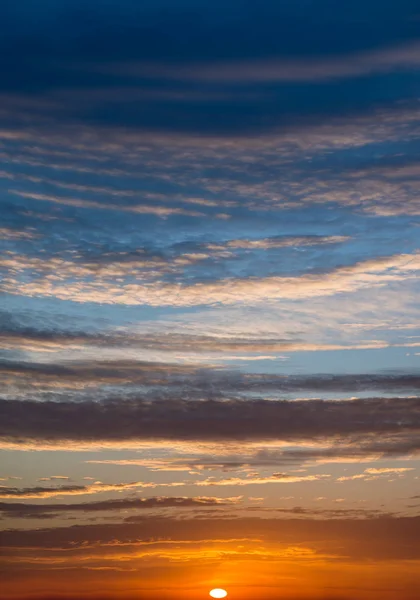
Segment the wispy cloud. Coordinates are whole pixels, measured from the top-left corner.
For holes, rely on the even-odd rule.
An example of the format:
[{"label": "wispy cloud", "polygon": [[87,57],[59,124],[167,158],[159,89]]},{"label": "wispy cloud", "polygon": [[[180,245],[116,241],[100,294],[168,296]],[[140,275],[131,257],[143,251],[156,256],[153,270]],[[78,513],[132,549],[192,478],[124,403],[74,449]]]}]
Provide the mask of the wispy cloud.
[{"label": "wispy cloud", "polygon": [[27,231],[23,231],[18,229],[12,229],[4,227],[0,227],[0,240],[27,240],[36,239],[38,236],[36,232]]},{"label": "wispy cloud", "polygon": [[374,480],[382,476],[402,476],[408,472],[415,470],[414,467],[403,467],[393,468],[385,467],[383,468],[371,468],[365,469],[363,473],[353,475],[349,476],[343,476],[337,479],[340,481],[349,481],[353,480],[360,479],[368,481]]},{"label": "wispy cloud", "polygon": [[328,479],[331,475],[323,474],[298,476],[285,473],[274,473],[273,475],[264,477],[254,476],[250,476],[246,478],[242,478],[234,477],[218,480],[212,477],[202,481],[200,481],[195,485],[202,486],[230,486],[261,485],[276,483],[292,483],[313,482],[321,480]]},{"label": "wispy cloud", "polygon": [[124,206],[120,204],[115,204],[103,203],[91,200],[54,196],[43,194],[38,194],[34,192],[26,192],[15,190],[10,190],[11,193],[38,201],[80,208],[105,210],[126,212],[140,214],[152,214],[164,218],[170,215],[181,215],[193,217],[204,217],[206,214],[198,211],[193,211],[177,207],[153,206],[149,206],[144,204],[140,204],[136,206]]},{"label": "wispy cloud", "polygon": [[[60,259],[50,259],[49,264],[39,259],[20,256],[8,255],[2,259],[0,265],[9,270],[10,276],[5,278],[2,285],[2,291],[34,297],[51,296],[64,300],[79,302],[114,303],[132,305],[171,306],[187,306],[220,304],[251,304],[269,300],[298,299],[327,296],[352,292],[365,288],[382,287],[391,283],[416,279],[420,266],[420,257],[417,253],[384,257],[360,262],[350,266],[338,268],[326,273],[303,275],[295,277],[253,277],[222,280],[209,283],[181,284],[172,284],[160,282],[151,282],[143,285],[136,283],[123,283],[115,289],[105,284],[106,278],[118,276],[118,270],[112,269],[108,274],[100,275],[92,282],[81,279],[87,275],[85,266]],[[31,282],[27,283],[16,278],[16,274],[26,270],[38,273]],[[42,275],[46,269],[51,270],[61,269],[57,274]],[[65,280],[70,276],[78,280],[75,282]],[[127,274],[123,272],[119,272],[121,277]],[[129,266],[130,272],[134,268]]]},{"label": "wispy cloud", "polygon": [[227,61],[212,63],[196,63],[176,65],[153,63],[135,64],[122,66],[118,65],[105,67],[106,71],[112,73],[122,73],[136,77],[148,77],[211,82],[234,84],[270,82],[299,82],[349,78],[404,69],[416,69],[420,64],[420,48],[417,42],[388,48],[384,48],[330,58],[320,56],[301,59],[279,58]]},{"label": "wispy cloud", "polygon": [[[138,481],[138,482],[111,484],[107,484],[100,482],[96,482],[90,485],[68,485],[44,487],[40,486],[23,488],[0,486],[0,497],[5,498],[18,498],[22,499],[39,498],[51,498],[59,496],[68,496],[96,494],[102,492],[111,492],[129,490],[134,490],[137,488],[157,487],[158,484]],[[160,484],[166,487],[175,487],[185,485],[182,483],[172,482]]]}]

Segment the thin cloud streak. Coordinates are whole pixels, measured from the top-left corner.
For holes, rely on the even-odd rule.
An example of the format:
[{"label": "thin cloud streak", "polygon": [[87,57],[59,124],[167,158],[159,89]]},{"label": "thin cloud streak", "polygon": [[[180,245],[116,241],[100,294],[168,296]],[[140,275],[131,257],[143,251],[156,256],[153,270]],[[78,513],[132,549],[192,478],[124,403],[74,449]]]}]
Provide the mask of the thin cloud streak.
[{"label": "thin cloud streak", "polygon": [[199,82],[224,83],[230,85],[236,85],[246,83],[281,82],[307,82],[351,78],[406,69],[417,69],[420,65],[420,45],[416,43],[375,50],[329,59],[325,57],[306,57],[302,60],[294,59],[272,59],[230,62],[226,61],[211,64],[205,63],[199,64],[195,63],[173,66],[157,63],[151,64],[111,65],[100,68],[108,73],[121,73],[134,77],[150,77]]},{"label": "thin cloud streak", "polygon": [[79,503],[64,504],[60,503],[52,504],[40,504],[0,502],[0,513],[6,516],[14,518],[45,518],[62,513],[82,512],[87,513],[107,511],[148,510],[174,508],[188,509],[220,506],[222,507],[235,505],[240,502],[240,498],[221,498],[204,496],[190,497],[182,496],[174,497],[156,496],[158,497],[138,498],[130,498]]}]

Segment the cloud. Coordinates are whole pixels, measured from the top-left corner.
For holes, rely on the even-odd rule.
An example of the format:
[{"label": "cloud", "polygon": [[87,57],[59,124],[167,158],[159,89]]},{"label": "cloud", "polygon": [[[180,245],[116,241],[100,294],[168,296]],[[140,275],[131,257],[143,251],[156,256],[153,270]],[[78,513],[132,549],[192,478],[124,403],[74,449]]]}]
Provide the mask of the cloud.
[{"label": "cloud", "polygon": [[307,508],[299,506],[289,508],[271,509],[275,512],[298,517],[309,518],[336,519],[368,519],[396,517],[398,515],[394,515],[375,509],[357,509],[353,508],[343,509],[319,509]]},{"label": "cloud", "polygon": [[[42,402],[0,400],[0,436],[4,443],[10,442],[21,443],[38,440],[51,443],[67,440],[96,442],[105,441],[120,443],[135,440],[227,440],[231,441],[248,440],[292,440],[361,435],[401,436],[402,448],[407,442],[412,451],[418,446],[410,436],[415,435],[420,427],[420,400],[414,397],[374,398],[344,401],[316,400],[307,401],[233,400],[197,400],[185,401],[181,399],[158,400],[140,399],[123,401],[119,400],[102,402],[88,401],[79,403],[46,401]],[[380,443],[386,444],[385,436]]]},{"label": "cloud", "polygon": [[119,204],[112,204],[83,199],[54,196],[43,194],[38,194],[34,192],[26,192],[15,190],[9,190],[9,192],[25,198],[29,198],[35,200],[80,208],[119,211],[140,214],[152,214],[162,218],[165,218],[171,215],[181,215],[193,217],[204,217],[206,213],[188,210],[178,207],[152,206],[141,204],[134,206],[126,206]]},{"label": "cloud", "polygon": [[[311,466],[319,464],[342,463],[347,464],[379,461],[383,459],[397,459],[402,456],[415,458],[419,450],[414,443],[414,437],[398,435],[378,442],[368,436],[366,438],[342,439],[329,439],[327,443],[318,442],[314,444],[308,441],[309,446],[302,446],[298,448],[269,448],[250,446],[243,447],[241,452],[236,449],[229,448],[222,452],[217,453],[217,448],[212,448],[207,452],[196,453],[187,451],[179,456],[160,458],[103,459],[93,459],[84,461],[88,464],[102,464],[119,466],[140,466],[154,472],[241,471],[247,472],[251,469],[262,468],[276,468],[282,466]],[[370,475],[388,472],[394,472],[394,468],[387,472],[384,466],[378,469],[370,468],[364,471]]]},{"label": "cloud", "polygon": [[35,239],[39,236],[37,233],[29,231],[22,231],[18,229],[12,229],[5,227],[0,227],[0,240],[27,240]]},{"label": "cloud", "polygon": [[112,66],[107,67],[108,72],[121,73],[135,77],[144,77],[161,78],[199,82],[224,83],[230,85],[281,82],[307,82],[351,78],[405,69],[416,70],[420,65],[420,46],[417,42],[394,47],[371,50],[360,53],[329,57],[307,57],[303,59],[271,58],[229,61],[213,63],[196,63],[176,65],[154,63],[148,64],[116,65],[113,71]]},{"label": "cloud", "polygon": [[287,236],[280,236],[276,237],[255,239],[233,239],[221,244],[217,243],[208,245],[207,248],[211,250],[233,249],[252,250],[265,250],[289,247],[300,247],[342,243],[347,241],[351,238],[348,236],[301,236],[297,237]]},{"label": "cloud", "polygon": [[[39,167],[61,173],[60,182],[64,173],[70,172],[108,177],[120,177],[141,178],[138,170],[132,167],[132,158],[139,152],[147,155],[147,164],[152,167],[155,179],[159,174],[166,182],[169,177],[183,184],[179,199],[185,197],[185,185],[187,181],[207,186],[217,192],[223,192],[224,197],[230,196],[232,191],[242,192],[249,190],[254,198],[266,189],[267,168],[264,169],[264,178],[260,186],[244,184],[243,176],[247,173],[251,151],[253,161],[285,168],[284,176],[288,181],[290,173],[290,159],[299,157],[306,151],[316,154],[328,150],[353,149],[383,142],[405,141],[417,138],[416,125],[420,118],[417,104],[404,102],[397,105],[377,106],[365,114],[331,115],[327,123],[289,123],[283,127],[252,135],[252,130],[246,138],[237,131],[232,131],[227,135],[213,131],[204,137],[196,136],[186,131],[182,132],[142,131],[84,125],[65,127],[58,123],[52,128],[33,123],[33,129],[0,131],[0,137],[7,141],[14,137],[29,140],[34,145],[25,148],[25,153],[0,154],[8,163]],[[238,173],[240,177],[228,180],[224,177],[212,178],[203,178],[201,170],[215,161],[226,166],[229,174]],[[99,163],[125,157],[126,168],[104,167]],[[168,162],[162,169],[162,162],[155,156],[156,144],[168,154]],[[199,176],[195,180],[189,171],[192,159],[198,170]],[[23,175],[4,171],[3,175],[12,180],[19,179]],[[274,197],[279,198],[278,180],[276,185]],[[58,156],[66,159],[58,162],[52,158]],[[300,177],[293,184],[299,188]],[[169,165],[173,167],[173,173],[168,174]],[[220,201],[220,193],[214,200]],[[187,168],[188,178],[183,172]],[[34,177],[46,182],[45,178]],[[273,162],[273,155],[278,159]],[[273,197],[273,190],[268,196]]]},{"label": "cloud", "polygon": [[[300,299],[322,297],[385,286],[391,283],[415,280],[420,269],[420,255],[416,253],[376,258],[359,262],[347,267],[340,267],[328,272],[290,277],[283,276],[235,278],[207,283],[183,284],[172,284],[160,282],[152,282],[143,284],[133,283],[122,283],[117,287],[111,288],[105,277],[98,277],[93,281],[81,279],[87,276],[84,266],[59,259],[50,259],[49,264],[40,259],[11,255],[7,255],[1,260],[0,265],[9,270],[10,274],[3,281],[2,288],[4,292],[35,297],[51,297],[78,302],[112,303],[132,305],[171,306],[190,306],[220,304],[253,304],[264,301],[286,299]],[[38,275],[29,282],[19,281],[16,277],[16,273],[24,273],[27,269]],[[42,275],[48,267],[60,271],[53,277]],[[65,280],[71,276],[77,278],[76,282]]]},{"label": "cloud", "polygon": [[338,482],[347,481],[359,479],[370,481],[380,478],[382,476],[390,476],[388,475],[402,476],[406,473],[415,470],[414,467],[407,468],[409,467],[402,468],[402,467],[396,468],[371,468],[365,469],[363,473],[350,476],[343,476],[338,478]]},{"label": "cloud", "polygon": [[[30,330],[20,331],[9,331],[5,328],[0,335],[0,347],[10,349],[14,348],[26,351],[47,352],[95,347],[128,349],[132,348],[147,349],[159,352],[178,352],[189,353],[192,360],[194,354],[202,354],[206,358],[205,353],[219,353],[218,360],[261,359],[264,353],[293,352],[304,352],[361,349],[376,349],[402,346],[415,347],[415,343],[407,341],[398,343],[391,343],[385,340],[375,340],[343,344],[337,343],[313,343],[290,339],[260,337],[205,335],[183,334],[131,334],[127,332],[110,332],[106,334],[59,332]],[[9,361],[8,365],[3,364],[3,370],[11,371],[20,368]],[[227,352],[244,352],[242,356],[228,357]],[[33,363],[32,370],[47,371],[47,367],[37,367]],[[268,354],[266,359],[285,358]],[[150,368],[158,362],[149,362]],[[133,360],[133,370],[136,365]],[[214,354],[211,359],[216,360]],[[251,356],[258,353],[256,357]]]},{"label": "cloud", "polygon": [[[128,360],[116,360],[112,362],[89,360],[83,361],[71,361],[66,364],[56,363],[21,363],[9,361],[0,361],[0,371],[8,375],[13,375],[22,377],[29,377],[32,381],[36,379],[47,382],[51,380],[54,385],[70,383],[76,381],[80,383],[92,382],[97,384],[114,382],[119,383],[133,382],[158,385],[165,383],[170,384],[172,379],[174,386],[183,382],[186,376],[194,376],[194,372],[200,369],[197,365],[170,363],[165,363]],[[56,350],[60,348],[59,341],[55,345]],[[55,342],[50,342],[52,347]]]},{"label": "cloud", "polygon": [[107,500],[91,502],[87,503],[49,504],[10,503],[0,502],[0,512],[7,517],[22,518],[45,518],[48,516],[71,512],[82,512],[87,513],[105,511],[135,510],[142,509],[177,508],[199,508],[237,505],[240,501],[240,497],[230,498],[223,498],[203,496],[191,497],[174,497],[156,496],[158,497],[138,498],[128,498],[112,500]]},{"label": "cloud", "polygon": [[353,515],[343,515],[337,519],[313,519],[296,515],[300,518],[245,518],[179,519],[157,515],[145,518],[139,523],[126,523],[83,525],[76,527],[61,527],[32,530],[10,530],[2,532],[2,543],[10,555],[19,556],[31,555],[31,549],[36,549],[37,556],[51,556],[65,552],[74,553],[90,553],[93,546],[106,548],[108,543],[118,548],[119,544],[133,544],[133,550],[140,543],[155,540],[158,545],[160,540],[166,541],[170,530],[172,544],[184,540],[196,541],[247,538],[262,540],[266,547],[273,543],[290,545],[291,539],[293,545],[305,544],[323,551],[334,550],[338,555],[353,561],[368,558],[375,560],[399,560],[419,558],[418,538],[420,523],[420,517],[397,517],[383,516],[379,518],[355,519]]},{"label": "cloud", "polygon": [[195,483],[198,486],[228,486],[232,485],[236,486],[253,485],[276,483],[293,483],[312,482],[327,479],[331,476],[329,475],[323,474],[299,476],[287,474],[288,473],[274,473],[273,475],[260,477],[256,476],[251,476],[247,478],[239,478],[235,477],[218,480],[212,477]]},{"label": "cloud", "polygon": [[[27,332],[28,346],[34,340],[32,348],[37,349],[37,342],[57,351],[73,348],[77,350],[79,358],[84,346],[88,351],[85,360],[53,360],[40,362],[0,360],[0,373],[9,379],[13,377],[22,381],[31,389],[31,384],[37,383],[47,386],[48,382],[59,388],[73,383],[114,384],[147,385],[150,392],[155,389],[157,398],[164,392],[163,385],[173,396],[188,390],[189,397],[223,397],[227,394],[233,395],[270,393],[282,396],[286,394],[313,394],[333,393],[344,395],[369,391],[390,393],[417,392],[420,388],[420,378],[416,372],[385,374],[381,373],[292,375],[278,375],[274,373],[244,373],[238,370],[203,365],[199,362],[175,362],[179,355],[174,358],[174,362],[147,361],[115,358],[117,347],[142,347],[147,350],[159,350],[177,353],[188,345],[191,353],[210,352],[228,352],[232,350],[247,352],[259,352],[270,349],[280,350],[283,344],[288,345],[286,341],[267,340],[255,341],[246,338],[179,335],[138,335],[123,334],[111,335],[80,334],[68,335],[57,332],[35,332]],[[95,347],[113,352],[114,359],[94,360]],[[15,335],[6,333],[3,340],[15,339]]]},{"label": "cloud", "polygon": [[59,496],[88,495],[103,492],[109,492],[129,490],[134,490],[137,488],[153,488],[159,485],[166,487],[172,487],[183,486],[184,483],[173,482],[169,483],[156,484],[152,482],[136,482],[112,484],[106,484],[98,481],[90,485],[68,485],[45,487],[40,486],[23,488],[0,486],[0,497],[5,498],[19,498],[23,499],[36,498],[47,498]]},{"label": "cloud", "polygon": [[67,476],[49,476],[51,477],[46,477],[38,478],[37,481],[49,481],[62,480],[66,480],[71,479]]}]

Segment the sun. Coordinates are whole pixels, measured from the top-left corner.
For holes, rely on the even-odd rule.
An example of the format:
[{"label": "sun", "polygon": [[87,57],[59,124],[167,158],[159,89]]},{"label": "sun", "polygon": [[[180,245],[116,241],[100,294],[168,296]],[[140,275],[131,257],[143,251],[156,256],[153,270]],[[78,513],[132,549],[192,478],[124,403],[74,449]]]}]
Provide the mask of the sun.
[{"label": "sun", "polygon": [[219,599],[225,598],[227,596],[227,592],[223,589],[217,588],[216,589],[212,589],[209,593],[209,594],[212,598]]}]

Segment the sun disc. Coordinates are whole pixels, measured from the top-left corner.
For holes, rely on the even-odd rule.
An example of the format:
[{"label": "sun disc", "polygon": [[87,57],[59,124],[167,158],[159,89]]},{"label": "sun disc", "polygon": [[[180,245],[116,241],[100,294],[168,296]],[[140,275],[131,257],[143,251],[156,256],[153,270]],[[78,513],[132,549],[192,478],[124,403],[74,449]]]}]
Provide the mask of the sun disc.
[{"label": "sun disc", "polygon": [[217,588],[210,591],[209,594],[212,598],[219,599],[224,598],[227,596],[227,592],[223,589]]}]

